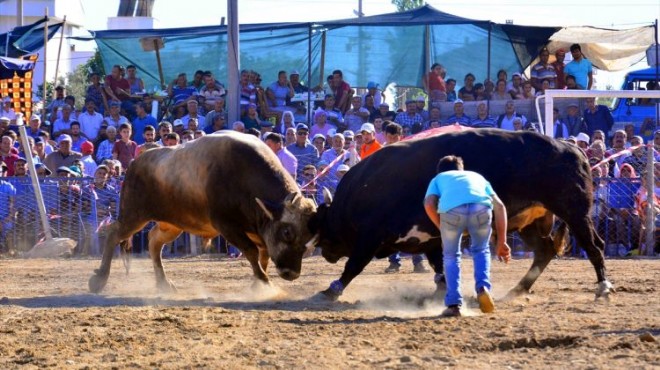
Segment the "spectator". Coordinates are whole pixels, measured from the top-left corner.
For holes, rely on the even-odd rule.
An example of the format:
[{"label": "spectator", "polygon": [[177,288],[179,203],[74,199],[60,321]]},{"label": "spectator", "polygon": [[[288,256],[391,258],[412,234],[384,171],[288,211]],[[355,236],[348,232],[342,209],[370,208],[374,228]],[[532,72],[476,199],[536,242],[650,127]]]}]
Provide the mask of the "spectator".
[{"label": "spectator", "polygon": [[417,106],[415,100],[406,100],[406,111],[396,114],[395,122],[402,126],[404,128],[411,128],[416,123],[423,124],[424,120],[422,116],[417,113]]},{"label": "spectator", "polygon": [[470,126],[472,120],[464,114],[464,103],[460,98],[454,101],[453,107],[454,109],[454,114],[449,117],[448,118],[445,123],[448,125],[459,124],[463,126]]},{"label": "spectator", "polygon": [[509,91],[508,93],[507,86],[507,82],[504,80],[498,80],[496,83],[495,91],[493,93],[491,99],[496,101],[501,100],[512,100],[512,96]]},{"label": "spectator", "polygon": [[464,79],[464,86],[460,89],[459,89],[457,98],[463,101],[472,101],[476,100],[476,96],[474,88],[474,83],[476,79],[472,73],[467,73]]},{"label": "spectator", "polygon": [[125,123],[121,125],[119,130],[120,140],[115,141],[112,151],[112,159],[117,160],[121,163],[123,169],[126,170],[131,161],[137,156],[137,143],[131,140],[132,129],[131,124]]},{"label": "spectator", "polygon": [[[296,140],[296,128],[290,127],[292,128],[288,128],[283,136],[284,136],[284,142],[285,140],[284,146],[287,147],[290,145],[295,144]],[[300,167],[299,170],[301,169]]]},{"label": "spectator", "polygon": [[385,145],[391,145],[395,143],[401,141],[403,133],[403,129],[400,124],[395,123],[391,122],[384,128],[386,141]]},{"label": "spectator", "polygon": [[579,44],[573,44],[570,48],[573,60],[565,66],[564,70],[565,74],[574,76],[577,85],[579,89],[585,89],[589,90],[592,88],[593,80],[593,72],[592,63],[587,59],[583,55]]},{"label": "spectator", "polygon": [[594,97],[584,99],[587,107],[583,113],[584,121],[586,125],[588,134],[592,135],[595,130],[601,130],[606,133],[609,133],[614,123],[614,120],[610,111],[605,105],[596,105]]},{"label": "spectator", "polygon": [[7,176],[13,176],[15,167],[14,163],[19,159],[19,156],[12,150],[14,145],[14,140],[10,135],[5,135],[1,137],[0,148],[0,161],[6,164],[7,168]]},{"label": "spectator", "polygon": [[85,102],[85,111],[79,115],[78,120],[80,122],[82,134],[84,137],[91,141],[95,141],[98,137],[99,131],[104,120],[102,114],[96,112],[96,103],[91,99],[87,99]]},{"label": "spectator", "polygon": [[194,87],[188,85],[187,80],[186,73],[179,73],[176,79],[173,80],[169,85],[167,91],[168,95],[172,100],[173,107],[185,106],[187,101],[194,98],[198,94],[198,90]]},{"label": "spectator", "polygon": [[430,126],[430,122],[433,121],[440,121],[441,119],[441,111],[439,106],[432,106],[429,110],[429,115],[428,119],[424,122],[423,127],[424,129],[428,129]]},{"label": "spectator", "polygon": [[567,106],[567,115],[565,121],[569,131],[569,136],[577,136],[581,132],[587,132],[587,128],[582,118],[579,114],[579,108],[578,104],[572,103]]},{"label": "spectator", "polygon": [[130,100],[130,86],[127,80],[121,76],[121,71],[122,67],[119,65],[114,65],[112,68],[111,75],[105,77],[105,86],[104,86],[106,94],[109,100],[120,102],[121,107],[129,117],[133,117],[134,115],[132,102]]},{"label": "spectator", "polygon": [[564,66],[565,50],[562,48],[555,50],[555,56],[556,58],[555,62],[551,63],[555,71],[556,75],[556,84],[554,88],[559,89],[565,89],[565,81]]},{"label": "spectator", "polygon": [[335,176],[335,173],[339,165],[343,164],[348,158],[348,151],[344,149],[345,145],[345,139],[344,135],[340,133],[336,133],[332,138],[332,148],[325,150],[321,157],[321,161],[323,161],[328,165],[333,162],[336,158],[341,157],[342,159],[338,160],[332,167],[328,172],[331,176]]},{"label": "spectator", "polygon": [[488,107],[485,102],[480,102],[477,107],[477,117],[471,120],[470,126],[477,128],[492,128],[496,126],[496,121],[493,117],[489,115]]},{"label": "spectator", "polygon": [[286,105],[287,100],[292,98],[295,93],[291,84],[288,79],[286,71],[279,71],[277,81],[273,82],[266,90],[266,100],[269,111],[274,111],[278,113],[277,121],[280,121],[281,115],[284,111],[294,111],[294,109]]},{"label": "spectator", "polygon": [[383,103],[384,98],[384,94],[379,88],[379,84],[373,81],[369,81],[367,84],[367,92],[362,95],[362,105],[367,107],[367,97],[373,97],[373,107],[379,107],[381,103]]},{"label": "spectator", "polygon": [[326,146],[326,139],[324,135],[322,134],[315,134],[312,139],[312,143],[316,148],[319,154],[319,159],[325,150]]},{"label": "spectator", "polygon": [[625,145],[627,149],[632,146],[631,143],[633,139],[634,136],[635,138],[635,128],[634,124],[630,123],[626,124],[625,123],[624,129],[625,133],[626,131],[627,141]]},{"label": "spectator", "polygon": [[142,101],[135,104],[136,113],[136,117],[133,122],[133,127],[135,135],[133,139],[139,146],[145,142],[142,134],[144,133],[146,127],[149,126],[155,127],[157,124],[156,119],[152,116],[147,114],[145,105]]},{"label": "spectator", "polygon": [[549,63],[549,58],[550,54],[549,50],[544,46],[539,53],[539,62],[531,68],[531,83],[536,90],[545,90],[542,85],[542,81],[547,80],[549,84],[549,88],[554,89],[556,85],[557,75],[555,68],[553,64]]},{"label": "spectator", "polygon": [[266,145],[274,152],[287,172],[292,176],[295,181],[297,174],[298,161],[296,157],[283,146],[283,140],[281,135],[277,133],[271,132],[266,135],[265,140]]},{"label": "spectator", "polygon": [[523,82],[521,73],[516,72],[512,74],[511,82],[507,86],[507,90],[514,99],[522,99],[523,95],[523,88],[522,84]]},{"label": "spectator", "polygon": [[245,124],[246,129],[256,128],[259,129],[264,123],[268,123],[272,128],[272,124],[269,120],[262,121],[259,117],[257,111],[257,106],[251,102],[248,106],[247,113],[241,117],[241,121]]},{"label": "spectator", "polygon": [[343,74],[341,70],[334,70],[332,74],[333,76],[333,85],[332,83],[333,94],[336,100],[335,103],[335,108],[339,109],[342,114],[346,112],[349,108],[351,99],[353,94],[353,91],[350,86],[347,82],[343,80]]},{"label": "spectator", "polygon": [[36,141],[35,142],[34,149],[38,156],[40,160],[40,163],[44,161],[46,156],[54,151],[52,147],[41,136],[34,140]]},{"label": "spectator", "polygon": [[474,86],[474,94],[475,98],[474,100],[478,101],[489,100],[489,95],[486,94],[485,88],[484,84],[480,83],[476,83]]},{"label": "spectator", "polygon": [[180,143],[180,136],[175,132],[170,132],[164,136],[163,146],[167,147],[176,146]]},{"label": "spectator", "polygon": [[315,170],[319,157],[319,151],[314,145],[309,142],[309,127],[305,124],[301,123],[296,126],[294,131],[295,141],[286,147],[287,150],[296,157],[298,165],[298,178],[302,178],[302,173],[305,167],[311,165]]},{"label": "spectator", "polygon": [[[289,72],[289,79],[292,87],[295,94],[301,94],[309,92],[309,88],[303,85],[300,81],[300,73],[296,70]],[[306,111],[307,113],[305,102],[300,101],[298,102],[291,102],[289,98],[287,101],[288,106],[292,107],[297,120],[302,121],[306,121]]]},{"label": "spectator", "polygon": [[368,110],[362,106],[362,101],[360,96],[352,96],[351,103],[352,107],[346,111],[344,117],[345,123],[348,129],[354,132],[358,132],[362,125],[368,121],[370,115]]},{"label": "spectator", "polygon": [[218,99],[224,99],[226,93],[225,89],[223,85],[216,81],[213,75],[210,71],[205,71],[204,76],[205,86],[200,90],[199,94],[203,99],[204,110],[207,111],[214,109],[215,103]]},{"label": "spectator", "polygon": [[156,130],[154,126],[148,125],[143,129],[142,138],[142,144],[138,146],[138,151],[137,155],[143,154],[146,150],[159,147],[159,146],[155,141],[156,134]]},{"label": "spectator", "polygon": [[28,126],[27,128],[26,126],[26,132],[28,136],[33,138],[36,139],[40,137],[41,119],[40,115],[33,114],[30,116],[30,120]]},{"label": "spectator", "polygon": [[81,131],[80,123],[76,121],[72,121],[70,128],[70,135],[72,139],[71,150],[77,152],[81,152],[81,147],[82,143],[86,142],[88,140],[82,136]]},{"label": "spectator", "polygon": [[380,143],[376,140],[375,135],[376,133],[374,125],[370,123],[366,123],[362,125],[360,130],[362,134],[363,138],[363,143],[360,147],[359,155],[362,160],[366,158],[378,150],[382,147]]},{"label": "spectator", "polygon": [[394,121],[396,116],[395,112],[389,110],[389,105],[386,103],[381,103],[378,107],[378,111],[371,117],[369,118],[373,121],[374,121],[379,118],[383,121]]},{"label": "spectator", "polygon": [[[200,125],[200,128],[204,129],[207,127],[212,125],[216,116],[222,115],[226,121],[227,112],[225,110],[225,99],[221,98],[216,100],[214,106],[213,110],[206,114],[203,125]],[[247,110],[247,104],[245,108]]]},{"label": "spectator", "polygon": [[524,81],[522,85],[523,92],[521,98],[521,99],[526,100],[534,100],[536,95],[535,96],[535,91],[530,81]]},{"label": "spectator", "polygon": [[82,158],[81,153],[77,152],[71,150],[72,140],[71,136],[67,134],[62,134],[58,139],[59,146],[58,150],[51,153],[47,155],[43,163],[49,168],[57,169],[63,166],[66,167],[73,165],[73,162]]},{"label": "spectator", "polygon": [[554,139],[567,138],[570,136],[570,132],[569,128],[561,119],[559,115],[559,109],[555,107],[553,109],[553,135]]},{"label": "spectator", "polygon": [[198,102],[193,99],[187,101],[187,110],[188,114],[187,114],[181,118],[185,129],[189,129],[188,123],[190,119],[196,119],[200,127],[205,127],[205,118],[198,110]]},{"label": "spectator", "polygon": [[524,115],[520,114],[515,111],[515,104],[513,100],[509,100],[505,105],[505,112],[498,117],[497,122],[497,127],[507,130],[514,131],[513,123],[515,118],[520,118],[522,126],[526,125],[527,121],[526,117]]},{"label": "spectator", "polygon": [[369,112],[369,120],[371,120],[371,117],[378,112],[378,110],[375,105],[373,96],[366,96],[365,98],[364,96],[364,101],[363,105],[365,109]]},{"label": "spectator", "polygon": [[585,133],[579,133],[575,138],[576,144],[585,154],[586,156],[586,151],[588,150],[589,144],[589,137],[590,136]]},{"label": "spectator", "polygon": [[[51,102],[46,108],[47,114],[49,114],[48,120],[52,123],[56,121],[57,117],[57,113],[58,109],[66,104],[64,100],[65,94],[65,87],[60,85],[55,88],[55,98]],[[2,101],[6,104],[12,100],[6,98]],[[2,114],[6,115],[7,113]]]},{"label": "spectator", "polygon": [[128,118],[120,114],[121,105],[118,101],[113,101],[109,103],[109,115],[105,117],[105,121],[108,125],[113,127],[117,129],[121,124],[129,122]]},{"label": "spectator", "polygon": [[286,134],[286,133],[289,128],[293,128],[295,131],[294,122],[294,116],[292,112],[286,111],[284,112],[283,112],[279,127],[278,128],[277,132],[282,134]]},{"label": "spectator", "polygon": [[94,177],[95,172],[97,168],[97,164],[93,158],[91,157],[94,152],[94,147],[93,143],[89,141],[85,141],[81,146],[81,150],[82,158],[80,159],[83,164],[83,173],[84,177]]},{"label": "spectator", "polygon": [[446,91],[447,97],[446,101],[451,102],[455,101],[457,99],[457,95],[455,89],[456,84],[456,80],[451,78],[446,80]]},{"label": "spectator", "polygon": [[[203,132],[206,134],[211,134],[218,131],[222,130],[227,129],[226,124],[226,118],[225,114],[219,114],[213,116],[213,121],[208,125],[204,128]],[[245,125],[240,120],[236,122],[241,124],[242,133],[245,129]]]},{"label": "spectator", "polygon": [[86,89],[85,100],[85,105],[90,100],[94,102],[98,112],[102,114],[108,110],[108,106],[106,97],[103,85],[100,84],[100,75],[96,72],[92,72],[89,76],[90,85],[88,85]]},{"label": "spectator", "polygon": [[53,138],[57,139],[59,135],[66,133],[70,133],[70,125],[74,120],[71,116],[72,111],[72,107],[68,104],[62,105],[62,117],[58,119],[54,122],[52,131]]},{"label": "spectator", "polygon": [[431,71],[424,76],[423,81],[424,90],[429,97],[437,96],[438,94],[446,96],[446,85],[444,79],[446,75],[445,67],[438,63],[434,63],[431,67]]},{"label": "spectator", "polygon": [[[237,121],[232,124],[232,130],[239,132],[244,133],[247,131],[243,122],[239,121]],[[257,132],[257,136],[259,137],[258,132],[259,134],[259,131],[255,129]]]},{"label": "spectator", "polygon": [[130,87],[129,91],[132,95],[141,93],[145,92],[145,88],[144,83],[142,79],[136,76],[136,67],[133,65],[128,65],[126,68],[126,79]]},{"label": "spectator", "polygon": [[566,77],[565,89],[572,90],[573,90],[584,89],[578,85],[575,76],[568,74]]},{"label": "spectator", "polygon": [[322,134],[325,137],[329,138],[333,135],[330,134],[338,131],[338,127],[331,123],[327,122],[327,115],[326,111],[321,110],[317,110],[314,115],[314,124],[310,130],[310,135],[314,136],[318,134]]},{"label": "spectator", "polygon": [[327,121],[341,131],[345,130],[347,127],[344,123],[344,118],[342,112],[337,108],[335,106],[336,101],[334,95],[325,95],[323,111],[326,113],[326,117]]}]

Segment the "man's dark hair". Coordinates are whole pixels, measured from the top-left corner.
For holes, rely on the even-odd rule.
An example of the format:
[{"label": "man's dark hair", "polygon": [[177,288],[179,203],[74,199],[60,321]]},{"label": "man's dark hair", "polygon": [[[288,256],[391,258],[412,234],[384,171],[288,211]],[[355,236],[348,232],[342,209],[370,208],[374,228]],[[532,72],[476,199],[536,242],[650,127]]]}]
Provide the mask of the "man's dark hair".
[{"label": "man's dark hair", "polygon": [[134,104],[136,105],[134,106],[139,107],[143,109],[146,110],[146,104],[143,102],[141,101]]},{"label": "man's dark hair", "polygon": [[80,122],[76,121],[72,121],[70,124],[70,128],[72,128],[74,126],[78,126],[80,129],[81,125]]},{"label": "man's dark hair", "polygon": [[336,74],[341,75],[339,76],[343,77],[343,74],[341,70],[335,70],[332,72],[333,76]]},{"label": "man's dark hair", "polygon": [[260,138],[261,134],[259,130],[253,127],[251,128],[250,128],[245,132],[248,134],[253,135],[259,138]]},{"label": "man's dark hair", "polygon": [[456,170],[463,170],[464,166],[462,158],[457,156],[451,155],[443,157],[439,160],[436,168],[436,172],[439,173],[447,171]]},{"label": "man's dark hair", "polygon": [[581,46],[579,44],[575,43],[570,46],[570,51],[572,52],[576,50],[580,51],[581,53]]},{"label": "man's dark hair", "polygon": [[282,143],[283,141],[282,137],[279,133],[271,132],[272,133],[268,133],[268,134],[265,138],[265,140],[269,140],[275,143]]},{"label": "man's dark hair", "polygon": [[132,130],[132,126],[130,124],[126,123],[122,123],[119,127],[119,130],[117,131],[120,131],[124,129],[127,129]]},{"label": "man's dark hair", "polygon": [[456,83],[456,80],[452,78],[449,79],[448,80],[447,78],[446,83],[452,83],[450,82]]},{"label": "man's dark hair", "polygon": [[91,102],[95,103],[94,99],[90,98],[86,98],[84,102],[85,104],[86,105]]},{"label": "man's dark hair", "polygon": [[403,130],[402,126],[397,123],[389,121],[390,123],[387,124],[384,128],[385,133],[388,133],[394,135],[401,135],[403,134]]},{"label": "man's dark hair", "polygon": [[144,128],[143,132],[147,132],[151,131],[155,132],[156,131],[155,127],[151,126],[153,125],[148,125]]},{"label": "man's dark hair", "polygon": [[194,75],[202,75],[202,76],[204,75],[204,71],[200,70],[196,70],[198,71],[195,71]]},{"label": "man's dark hair", "polygon": [[170,140],[168,139],[173,139],[179,142],[180,138],[178,134],[174,132],[173,132],[165,135],[165,139]]},{"label": "man's dark hair", "polygon": [[135,65],[128,65],[127,64],[126,69],[137,69]]}]

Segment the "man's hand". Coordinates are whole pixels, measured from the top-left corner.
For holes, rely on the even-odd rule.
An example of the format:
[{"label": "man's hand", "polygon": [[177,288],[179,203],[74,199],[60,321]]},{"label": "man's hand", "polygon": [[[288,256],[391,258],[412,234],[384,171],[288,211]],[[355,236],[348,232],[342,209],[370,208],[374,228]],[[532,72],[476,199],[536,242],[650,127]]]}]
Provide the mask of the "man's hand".
[{"label": "man's hand", "polygon": [[511,249],[506,242],[502,244],[498,244],[497,251],[497,256],[499,261],[503,262],[508,263],[511,258]]}]

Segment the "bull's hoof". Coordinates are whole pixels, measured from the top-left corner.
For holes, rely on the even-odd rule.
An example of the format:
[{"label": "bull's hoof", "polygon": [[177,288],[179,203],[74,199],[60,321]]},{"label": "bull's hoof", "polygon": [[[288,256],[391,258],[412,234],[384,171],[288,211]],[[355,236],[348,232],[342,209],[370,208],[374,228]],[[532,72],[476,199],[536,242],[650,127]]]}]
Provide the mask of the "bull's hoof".
[{"label": "bull's hoof", "polygon": [[332,302],[337,301],[340,295],[330,288],[327,289],[316,294],[313,298],[316,300],[326,301],[330,301]]},{"label": "bull's hoof", "polygon": [[106,285],[108,278],[107,276],[103,276],[98,272],[100,271],[96,270],[94,275],[91,276],[89,280],[88,285],[90,292],[97,294],[103,290]]},{"label": "bull's hoof", "polygon": [[595,297],[595,300],[599,300],[597,299],[602,298],[605,300],[609,301],[610,299],[610,294],[615,292],[613,285],[607,280],[605,280],[598,283],[598,286]]},{"label": "bull's hoof", "polygon": [[517,286],[508,291],[509,292],[500,300],[505,301],[511,301],[525,294],[529,293],[529,291],[521,287]]},{"label": "bull's hoof", "polygon": [[173,282],[168,279],[164,279],[164,280],[157,283],[157,287],[160,292],[163,293],[176,293],[179,291],[176,287]]}]

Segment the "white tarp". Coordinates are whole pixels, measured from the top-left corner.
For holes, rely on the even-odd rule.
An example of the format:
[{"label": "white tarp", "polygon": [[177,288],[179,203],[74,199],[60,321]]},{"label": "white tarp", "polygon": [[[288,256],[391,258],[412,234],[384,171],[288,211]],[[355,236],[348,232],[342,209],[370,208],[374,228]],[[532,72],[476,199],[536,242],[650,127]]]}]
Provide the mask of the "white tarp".
[{"label": "white tarp", "polygon": [[560,48],[564,48],[568,54],[571,45],[575,43],[580,44],[583,54],[599,69],[609,71],[617,71],[625,69],[645,58],[645,53],[649,46],[655,43],[654,35],[655,29],[652,25],[638,28],[622,30],[614,30],[589,27],[566,27],[552,35],[548,47],[551,53]]}]

